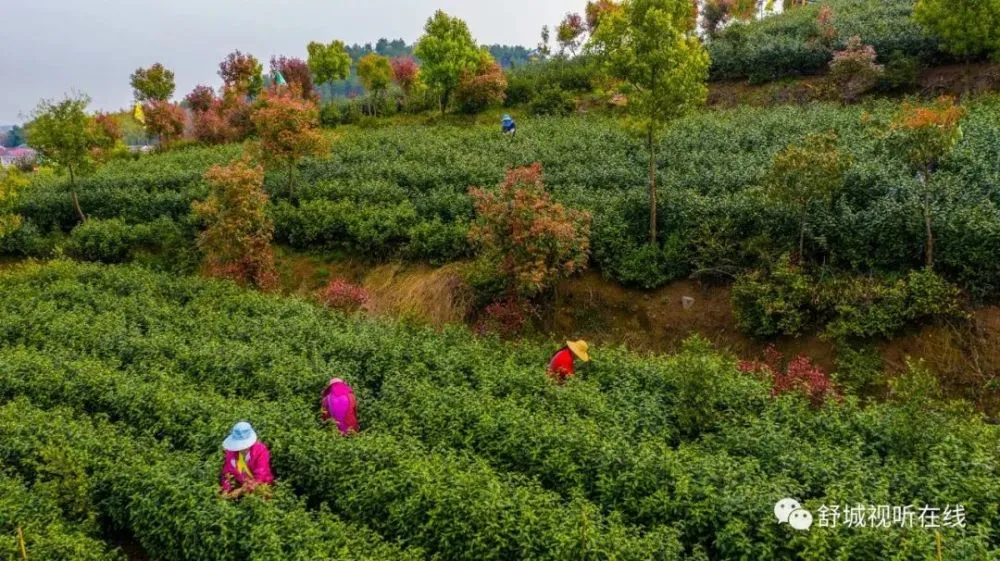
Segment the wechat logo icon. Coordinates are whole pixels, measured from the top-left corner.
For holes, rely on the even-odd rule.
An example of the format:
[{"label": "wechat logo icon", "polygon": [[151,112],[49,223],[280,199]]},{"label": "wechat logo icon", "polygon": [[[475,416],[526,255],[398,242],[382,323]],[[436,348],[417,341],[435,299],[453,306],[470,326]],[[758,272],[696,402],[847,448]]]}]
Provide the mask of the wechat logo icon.
[{"label": "wechat logo icon", "polygon": [[813,522],[813,517],[811,513],[803,508],[797,500],[790,498],[785,498],[778,501],[774,507],[774,512],[779,524],[783,523],[787,523],[796,530],[805,531],[809,529]]}]

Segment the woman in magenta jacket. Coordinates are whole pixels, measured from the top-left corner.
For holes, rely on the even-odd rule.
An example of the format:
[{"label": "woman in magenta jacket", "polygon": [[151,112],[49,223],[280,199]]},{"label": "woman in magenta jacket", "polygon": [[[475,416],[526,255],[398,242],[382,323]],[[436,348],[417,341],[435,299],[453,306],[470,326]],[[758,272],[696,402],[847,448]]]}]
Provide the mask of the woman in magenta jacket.
[{"label": "woman in magenta jacket", "polygon": [[274,480],[270,466],[270,454],[268,448],[258,440],[257,434],[248,422],[238,422],[233,428],[230,434],[223,442],[225,455],[220,484],[222,494],[228,498],[237,498],[260,487],[268,487]]}]

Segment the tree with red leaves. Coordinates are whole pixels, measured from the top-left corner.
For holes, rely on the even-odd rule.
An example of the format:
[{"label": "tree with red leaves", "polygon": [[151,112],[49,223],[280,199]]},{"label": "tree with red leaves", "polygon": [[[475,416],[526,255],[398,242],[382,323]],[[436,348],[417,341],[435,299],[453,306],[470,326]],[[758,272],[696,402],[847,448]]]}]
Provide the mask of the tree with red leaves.
[{"label": "tree with red leaves", "polygon": [[590,213],[566,208],[560,204],[552,201],[544,187],[541,163],[536,163],[529,167],[514,169],[508,172],[505,179],[496,191],[474,188],[469,191],[478,217],[469,232],[469,241],[479,249],[480,255],[490,269],[497,271],[503,277],[508,298],[533,297],[552,286],[561,278],[583,270],[587,267],[589,249]]},{"label": "tree with red leaves", "polygon": [[306,156],[320,156],[328,149],[325,139],[319,131],[319,114],[315,103],[302,99],[295,87],[268,92],[254,104],[250,117],[259,139],[259,150],[264,163],[275,166],[283,166],[287,169],[289,193],[294,193],[294,174],[297,161]]},{"label": "tree with red leaves", "polygon": [[459,84],[455,91],[455,99],[459,109],[465,113],[471,114],[479,112],[492,105],[502,104],[506,97],[507,79],[502,69],[487,51],[483,50],[480,54],[480,60],[475,70],[467,70],[462,72]]},{"label": "tree with red leaves", "polygon": [[194,202],[192,207],[195,214],[207,224],[207,228],[198,236],[197,245],[205,254],[207,268],[210,275],[234,280],[241,284],[249,284],[266,291],[277,286],[278,280],[271,243],[273,232],[273,224],[267,214],[268,196],[263,187],[264,172],[260,166],[251,164],[248,158],[244,157],[223,167],[215,166],[206,172],[205,179],[211,188],[207,200]]},{"label": "tree with red leaves", "polygon": [[208,111],[211,107],[216,98],[215,92],[211,87],[203,85],[197,85],[184,99],[189,109],[195,112],[201,112]]},{"label": "tree with red leaves", "polygon": [[587,29],[592,35],[596,30],[600,23],[601,18],[608,13],[620,9],[620,6],[609,0],[598,0],[594,1],[588,1],[585,11]]},{"label": "tree with red leaves", "polygon": [[260,94],[263,88],[262,65],[256,58],[249,54],[245,54],[237,50],[228,55],[220,64],[218,74],[223,80],[225,87],[241,95],[253,98]]},{"label": "tree with red leaves", "polygon": [[420,78],[420,68],[417,62],[411,57],[405,56],[394,58],[390,61],[393,81],[400,87],[408,101],[419,84]]},{"label": "tree with red leaves", "polygon": [[161,148],[165,148],[183,136],[187,116],[183,108],[178,104],[165,101],[152,101],[146,103],[143,108],[147,133],[159,138]]},{"label": "tree with red leaves", "polygon": [[290,58],[283,56],[278,57],[272,57],[270,61],[270,70],[272,75],[280,72],[289,86],[296,86],[300,92],[303,99],[314,99],[316,95],[313,82],[312,74],[306,61],[298,58]]},{"label": "tree with red leaves", "polygon": [[582,43],[582,38],[586,30],[584,20],[578,13],[567,13],[564,19],[559,25],[557,29],[556,37],[560,47],[560,54],[564,54],[568,50],[571,54],[575,56]]}]

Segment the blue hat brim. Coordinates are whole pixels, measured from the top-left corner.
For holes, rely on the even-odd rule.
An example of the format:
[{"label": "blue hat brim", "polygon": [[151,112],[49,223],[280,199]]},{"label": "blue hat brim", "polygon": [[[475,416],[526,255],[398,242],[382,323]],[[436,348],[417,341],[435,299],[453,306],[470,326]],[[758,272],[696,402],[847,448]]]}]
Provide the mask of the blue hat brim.
[{"label": "blue hat brim", "polygon": [[225,440],[222,445],[226,451],[238,452],[249,448],[255,444],[258,440],[256,432],[252,432],[250,436],[244,439],[235,439],[231,433]]}]

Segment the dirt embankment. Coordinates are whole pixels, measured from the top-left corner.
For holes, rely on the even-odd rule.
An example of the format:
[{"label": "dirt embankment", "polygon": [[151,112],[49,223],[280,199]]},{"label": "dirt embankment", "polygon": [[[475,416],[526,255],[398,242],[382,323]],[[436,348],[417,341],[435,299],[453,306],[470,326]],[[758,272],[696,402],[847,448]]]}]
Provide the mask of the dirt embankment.
[{"label": "dirt embankment", "polygon": [[[758,358],[768,342],[754,340],[739,333],[730,303],[729,287],[705,285],[692,281],[679,281],[653,291],[626,288],[592,271],[560,283],[553,300],[539,314],[536,327],[541,336],[555,339],[584,338],[598,345],[623,345],[638,351],[664,353],[676,350],[687,337],[697,334],[709,339],[720,349],[746,359]],[[365,309],[371,313],[411,319],[436,326],[467,321],[472,311],[471,293],[462,281],[460,263],[439,268],[395,263],[372,266],[354,262],[329,263],[320,258],[283,255],[279,259],[284,285],[291,292],[310,293],[337,277],[362,285],[372,297]],[[1000,412],[1000,305],[975,309],[968,324],[916,326],[892,340],[876,342],[889,374],[905,371],[907,360],[922,360],[938,375],[951,395],[969,399],[991,414]],[[785,356],[806,355],[827,371],[836,371],[836,344],[813,335],[794,338],[782,338],[772,342]]]},{"label": "dirt embankment", "polygon": [[[709,84],[708,106],[729,108],[744,105],[763,107],[791,104],[801,104],[832,98],[831,88],[826,84],[826,76],[820,75],[781,80],[764,84],[754,85],[745,81],[725,82],[713,82]],[[960,97],[1000,91],[1000,64],[987,63],[952,65],[929,68],[921,71],[914,86],[891,95],[897,97],[911,94],[930,99],[944,94]],[[876,96],[885,98],[887,94],[875,92]]]}]

